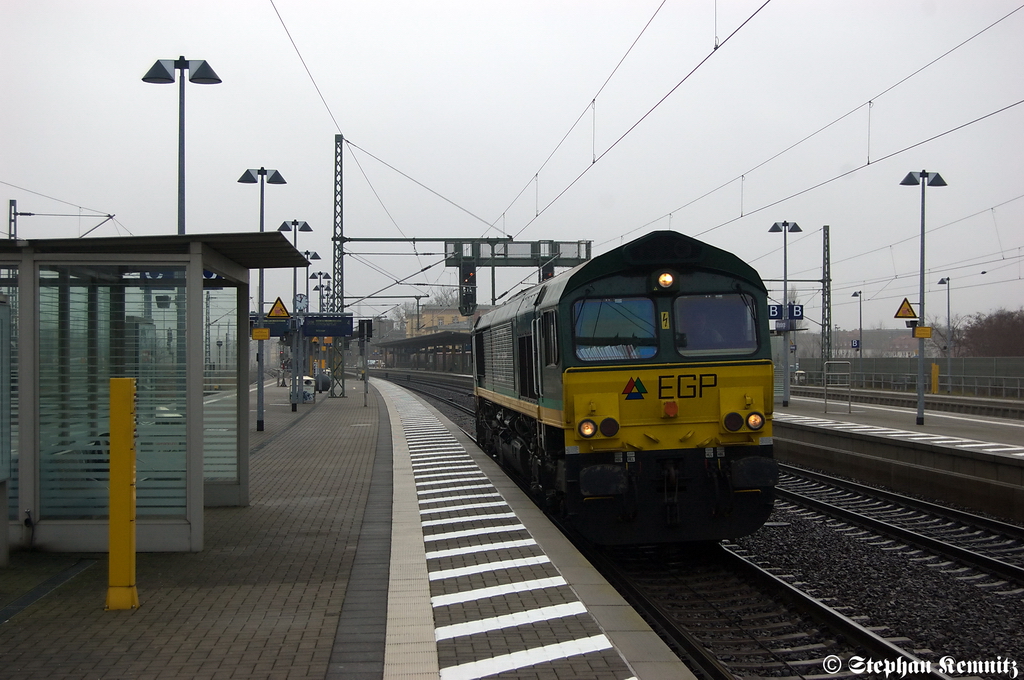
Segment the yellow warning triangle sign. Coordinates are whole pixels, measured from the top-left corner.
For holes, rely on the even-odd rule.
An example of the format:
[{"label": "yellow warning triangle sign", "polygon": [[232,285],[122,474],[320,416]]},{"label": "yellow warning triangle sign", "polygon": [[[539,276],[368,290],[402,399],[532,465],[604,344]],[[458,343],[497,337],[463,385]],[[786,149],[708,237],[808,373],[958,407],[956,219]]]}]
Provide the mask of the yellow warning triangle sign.
[{"label": "yellow warning triangle sign", "polygon": [[911,305],[911,304],[907,298],[905,298],[899,308],[894,317],[900,319],[914,319],[918,318]]},{"label": "yellow warning triangle sign", "polygon": [[267,313],[266,318],[277,319],[286,319],[291,317],[280,297],[278,297],[268,314]]}]

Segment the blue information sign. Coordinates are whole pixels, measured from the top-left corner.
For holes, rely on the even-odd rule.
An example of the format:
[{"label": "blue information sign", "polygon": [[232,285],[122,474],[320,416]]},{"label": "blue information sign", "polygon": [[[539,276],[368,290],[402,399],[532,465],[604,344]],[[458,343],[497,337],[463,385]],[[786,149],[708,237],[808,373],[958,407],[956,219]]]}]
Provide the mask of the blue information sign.
[{"label": "blue information sign", "polygon": [[353,328],[353,315],[313,315],[304,317],[303,328],[303,335],[307,337],[351,337]]},{"label": "blue information sign", "polygon": [[[788,306],[789,310],[788,319],[801,320],[804,318],[803,308],[803,304],[794,304],[790,303]],[[769,319],[782,319],[782,305],[776,304],[768,304],[769,315]]]},{"label": "blue information sign", "polygon": [[[269,328],[271,337],[282,337],[287,334],[290,329],[290,319],[272,319],[264,317],[263,327]],[[258,315],[250,313],[250,328],[256,328],[258,321]]]}]

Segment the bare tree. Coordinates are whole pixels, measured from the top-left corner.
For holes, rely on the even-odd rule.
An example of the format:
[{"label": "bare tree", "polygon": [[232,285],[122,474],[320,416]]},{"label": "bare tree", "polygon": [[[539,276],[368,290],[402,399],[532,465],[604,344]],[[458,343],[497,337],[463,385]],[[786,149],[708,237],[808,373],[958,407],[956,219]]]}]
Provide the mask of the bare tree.
[{"label": "bare tree", "polygon": [[970,318],[958,315],[948,319],[948,325],[946,318],[933,317],[928,320],[928,325],[933,329],[930,344],[934,349],[936,356],[946,356],[947,347],[950,351],[950,356],[955,357],[965,356],[963,352],[963,339],[965,327]]},{"label": "bare tree", "polygon": [[1024,307],[1016,311],[1002,309],[990,315],[976,314],[968,318],[964,327],[962,340],[963,356],[982,357],[1017,357],[1024,356]]},{"label": "bare tree", "polygon": [[458,306],[458,287],[451,286],[445,287],[432,287],[430,300],[431,304],[441,307],[448,308],[454,308]]}]

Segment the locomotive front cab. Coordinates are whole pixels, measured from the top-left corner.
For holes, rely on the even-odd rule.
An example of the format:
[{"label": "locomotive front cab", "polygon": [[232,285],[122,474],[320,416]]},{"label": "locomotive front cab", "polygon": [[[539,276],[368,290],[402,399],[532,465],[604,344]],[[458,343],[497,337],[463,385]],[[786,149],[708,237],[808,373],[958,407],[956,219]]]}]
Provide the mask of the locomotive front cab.
[{"label": "locomotive front cab", "polygon": [[766,294],[760,281],[741,280],[727,272],[677,266],[620,271],[604,279],[592,279],[579,291],[565,291],[563,313],[572,320],[570,337],[565,338],[570,361],[563,374],[563,427],[565,432],[564,503],[571,522],[592,541],[609,544],[704,540],[739,537],[756,531],[770,515],[778,473],[772,442],[773,374],[766,317]]}]

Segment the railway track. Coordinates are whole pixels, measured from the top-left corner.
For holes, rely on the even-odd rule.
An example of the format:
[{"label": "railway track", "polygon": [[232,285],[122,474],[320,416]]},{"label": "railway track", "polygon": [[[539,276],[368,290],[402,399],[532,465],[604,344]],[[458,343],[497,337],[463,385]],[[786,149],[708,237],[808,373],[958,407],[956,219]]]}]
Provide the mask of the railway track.
[{"label": "railway track", "polygon": [[899,541],[903,541],[963,565],[963,578],[975,580],[979,586],[991,588],[999,594],[1014,595],[1024,593],[1024,528],[975,514],[817,473],[783,465],[779,485],[776,489],[777,499],[820,512],[829,517],[861,527]]},{"label": "railway track", "polygon": [[[583,553],[631,603],[704,677],[720,680],[742,677],[801,677],[827,675],[846,677],[840,670],[844,661],[853,657],[900,660],[925,667],[925,663],[895,641],[841,613],[748,559],[736,546],[703,546],[676,545],[597,550],[583,545]],[[917,677],[942,677],[927,671]]]}]

